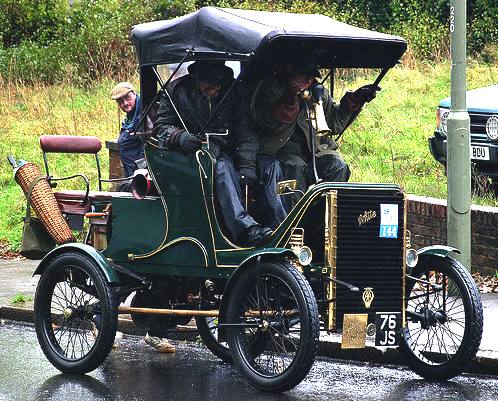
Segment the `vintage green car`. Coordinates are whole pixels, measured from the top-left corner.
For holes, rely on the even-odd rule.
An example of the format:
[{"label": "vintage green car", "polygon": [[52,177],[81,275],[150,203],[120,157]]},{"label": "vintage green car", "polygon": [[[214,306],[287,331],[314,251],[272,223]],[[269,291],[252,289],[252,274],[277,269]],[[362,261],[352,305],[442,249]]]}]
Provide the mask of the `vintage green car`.
[{"label": "vintage green car", "polygon": [[[410,233],[406,228],[407,198],[398,185],[321,182],[311,186],[281,224],[263,245],[246,249],[228,240],[218,219],[213,184],[213,169],[216,161],[207,143],[193,155],[160,147],[156,138],[148,135],[144,145],[148,172],[156,189],[156,194],[105,193],[71,194],[76,202],[85,198],[91,207],[89,232],[84,243],[69,243],[56,247],[41,262],[35,273],[41,275],[35,299],[35,326],[40,344],[49,361],[62,372],[85,373],[97,368],[106,359],[114,341],[119,313],[130,313],[135,323],[143,328],[158,324],[166,331],[195,318],[200,336],[207,347],[224,361],[233,362],[252,385],[264,391],[279,392],[293,388],[305,378],[316,358],[321,332],[342,334],[342,348],[363,348],[368,338],[380,347],[398,347],[407,362],[419,375],[432,379],[448,379],[460,373],[476,355],[482,334],[482,308],[477,290],[467,270],[450,255],[458,250],[447,246],[433,246],[416,251],[410,248]],[[175,64],[178,71],[185,62],[203,59],[219,59],[240,63],[240,80],[265,76],[275,64],[286,60],[294,47],[305,45],[319,59],[319,67],[333,73],[336,68],[369,68],[381,70],[376,83],[397,63],[407,46],[402,38],[353,27],[319,15],[303,15],[205,7],[191,14],[167,21],[158,21],[134,26],[132,34],[138,52],[144,117],[152,110],[160,92],[166,90],[165,67]],[[65,193],[61,190],[55,197],[63,204]],[[282,192],[292,191],[292,185],[282,185]],[[123,303],[134,292],[131,304]]]}]

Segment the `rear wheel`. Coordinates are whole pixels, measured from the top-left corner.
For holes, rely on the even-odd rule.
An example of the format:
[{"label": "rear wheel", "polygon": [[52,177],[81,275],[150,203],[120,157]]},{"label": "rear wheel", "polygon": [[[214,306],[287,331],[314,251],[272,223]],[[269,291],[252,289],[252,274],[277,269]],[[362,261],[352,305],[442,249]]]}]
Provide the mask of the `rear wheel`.
[{"label": "rear wheel", "polygon": [[195,318],[198,331],[201,338],[205,346],[216,356],[225,362],[231,363],[232,359],[230,350],[226,341],[219,341],[218,336],[218,317],[208,317],[196,316]]},{"label": "rear wheel", "polygon": [[462,372],[476,355],[481,340],[483,324],[483,316],[482,307],[478,291],[472,278],[466,269],[457,261],[450,257],[422,256],[407,280],[406,306],[407,326],[404,330],[400,346],[400,350],[409,366],[420,375],[428,379],[447,379],[455,376]]},{"label": "rear wheel", "polygon": [[112,348],[117,327],[117,304],[115,295],[97,264],[89,257],[76,253],[65,253],[54,258],[43,272],[36,291],[34,310],[35,314],[35,327],[39,343],[48,360],[58,369],[66,373],[84,373],[94,370],[103,362]]},{"label": "rear wheel", "polygon": [[315,297],[306,279],[288,262],[280,263],[262,263],[249,268],[240,276],[232,289],[227,312],[228,334],[229,345],[234,362],[251,384],[262,390],[276,392],[289,390],[301,382],[310,370],[318,350],[319,326],[318,313]]}]

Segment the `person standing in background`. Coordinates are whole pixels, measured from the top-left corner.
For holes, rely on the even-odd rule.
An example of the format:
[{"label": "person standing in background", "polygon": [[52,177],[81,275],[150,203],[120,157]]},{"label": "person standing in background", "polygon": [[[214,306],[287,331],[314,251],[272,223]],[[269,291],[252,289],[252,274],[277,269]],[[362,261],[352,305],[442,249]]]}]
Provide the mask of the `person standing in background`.
[{"label": "person standing in background", "polygon": [[122,123],[118,140],[118,144],[120,157],[123,167],[125,177],[131,177],[137,168],[137,160],[144,158],[143,141],[141,137],[132,134],[139,129],[138,125],[140,121],[141,101],[139,94],[136,93],[133,86],[130,82],[120,82],[110,91],[111,99],[115,100],[119,108],[127,114]]}]

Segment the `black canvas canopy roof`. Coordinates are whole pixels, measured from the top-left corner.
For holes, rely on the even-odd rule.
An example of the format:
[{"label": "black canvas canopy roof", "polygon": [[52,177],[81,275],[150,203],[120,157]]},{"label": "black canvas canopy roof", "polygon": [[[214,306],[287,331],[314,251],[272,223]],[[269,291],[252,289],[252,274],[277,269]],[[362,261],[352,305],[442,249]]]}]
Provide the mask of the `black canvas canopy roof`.
[{"label": "black canvas canopy roof", "polygon": [[394,66],[406,49],[406,42],[400,37],[359,28],[337,21],[325,16],[313,14],[299,14],[205,7],[195,12],[174,19],[141,24],[133,27],[132,36],[136,46],[140,65],[144,66],[180,62],[189,51],[193,59],[206,58],[219,58],[246,61],[258,58],[295,57],[303,55],[303,51],[314,57],[321,67],[354,67],[377,68]]}]

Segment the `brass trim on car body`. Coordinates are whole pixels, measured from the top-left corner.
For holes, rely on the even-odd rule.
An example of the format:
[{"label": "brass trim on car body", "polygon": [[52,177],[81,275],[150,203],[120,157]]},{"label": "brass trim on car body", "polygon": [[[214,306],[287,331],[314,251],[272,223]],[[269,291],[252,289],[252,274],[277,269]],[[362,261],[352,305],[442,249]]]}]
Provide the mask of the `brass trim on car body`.
[{"label": "brass trim on car body", "polygon": [[[151,176],[158,193],[158,196],[161,200],[165,214],[166,225],[165,230],[164,237],[160,245],[154,250],[145,254],[135,255],[130,253],[128,259],[130,260],[145,259],[153,256],[175,244],[182,241],[190,241],[199,246],[203,253],[206,267],[208,266],[208,253],[202,242],[195,238],[191,237],[179,237],[167,243],[166,242],[169,230],[168,207],[164,196],[159,185],[158,184],[154,174],[153,169],[149,169],[149,173]],[[204,194],[203,182],[200,169],[198,167],[199,178]],[[155,148],[159,149],[159,147],[148,140],[147,143]],[[144,156],[148,166],[149,164],[147,152],[144,152]],[[210,224],[211,236],[213,240],[213,248],[214,246],[214,240],[212,232],[211,223]],[[214,252],[215,264],[217,265],[216,255]],[[210,223],[210,217],[208,212],[208,220]],[[205,195],[204,197],[204,203],[205,201]]]},{"label": "brass trim on car body", "polygon": [[[312,202],[317,197],[322,195],[326,189],[321,189],[317,191],[312,190],[314,191],[310,196],[305,202],[293,218],[291,222],[287,222],[285,220],[279,224],[279,225],[268,238],[267,242],[271,242],[275,240],[273,238],[283,225],[288,227],[277,237],[276,242],[271,248],[284,248],[290,238],[285,239],[287,233],[295,227],[294,223],[298,220],[300,220]],[[245,248],[237,247],[233,249],[215,249],[216,252],[230,252],[244,250],[255,249],[255,247],[251,248]],[[237,267],[230,265],[218,265],[221,267]],[[310,192],[311,188],[305,193],[305,195]],[[285,240],[285,244],[281,242]]]},{"label": "brass trim on car body", "polygon": [[[204,202],[210,230],[210,235],[212,240],[213,250],[213,254],[216,267],[222,267],[235,268],[239,265],[222,265],[218,264],[217,256],[216,241],[214,237],[213,224],[211,220],[211,216],[206,197],[206,191],[204,186],[204,182],[201,173],[201,169],[200,165],[201,161],[199,157],[198,168]],[[224,234],[221,229],[219,225],[214,203],[214,197],[212,197],[211,200],[214,219],[215,219],[217,228],[221,236],[230,246],[234,247],[234,250],[242,250],[247,248],[239,248],[228,239]],[[197,153],[201,155],[207,154],[210,159],[213,166],[216,160],[210,153],[200,149]],[[214,183],[214,168],[211,168],[211,193],[215,194],[214,193],[213,185]]]},{"label": "brass trim on car body", "polygon": [[[333,190],[326,193],[325,224],[325,240],[324,245],[325,249],[324,258],[324,265],[325,273],[331,279],[336,279],[337,251],[337,190]],[[336,283],[332,280],[327,280],[325,283],[325,298],[328,302],[328,313],[327,330],[332,332],[335,328],[336,317],[335,315],[336,311],[335,307],[336,301]]]},{"label": "brass trim on car body", "polygon": [[163,245],[162,245],[151,253],[146,255],[137,255],[129,254],[129,259],[131,260],[144,259],[152,256],[176,244],[180,242],[187,241],[193,242],[195,244],[200,248],[203,253],[205,262],[205,267],[209,266],[208,265],[208,257],[207,250],[201,242],[195,238],[191,237],[179,237]]},{"label": "brass trim on car body", "polygon": [[[162,241],[160,245],[154,250],[144,254],[137,255],[129,254],[128,258],[129,260],[144,259],[153,256],[165,248],[165,246],[169,229],[169,218],[168,207],[164,196],[159,185],[158,184],[154,174],[153,169],[148,169],[150,175],[157,191],[162,204],[165,215],[165,223],[164,236]],[[149,164],[148,158],[147,156],[147,152],[144,152],[144,157],[146,161],[147,167]],[[146,142],[153,146],[158,147],[149,141]]]}]

